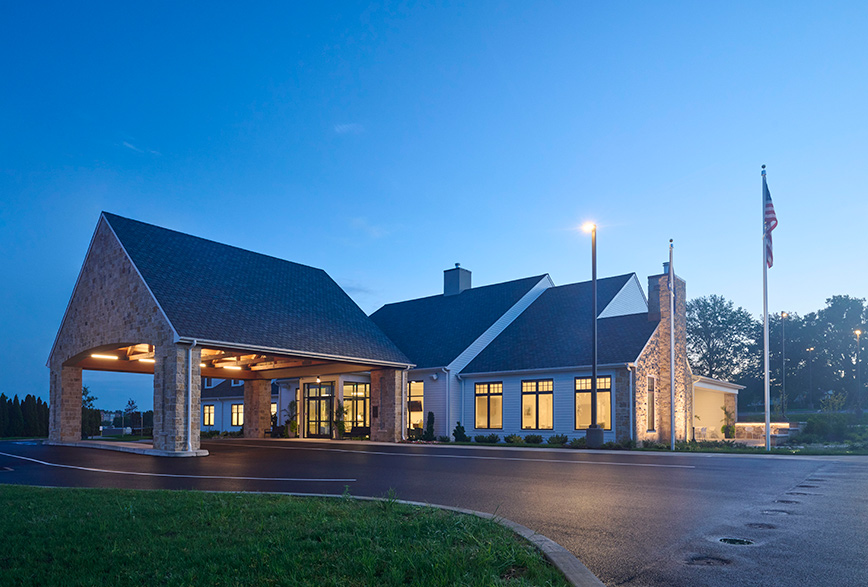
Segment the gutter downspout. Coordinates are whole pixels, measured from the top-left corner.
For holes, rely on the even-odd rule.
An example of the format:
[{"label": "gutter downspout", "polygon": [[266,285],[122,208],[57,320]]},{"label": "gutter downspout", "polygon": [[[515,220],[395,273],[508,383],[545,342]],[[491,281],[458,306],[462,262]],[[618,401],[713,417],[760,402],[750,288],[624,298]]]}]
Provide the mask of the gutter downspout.
[{"label": "gutter downspout", "polygon": [[446,435],[449,435],[448,427],[451,419],[450,410],[450,402],[451,374],[449,369],[444,367],[445,368],[440,369],[445,373],[446,377],[446,400],[445,404],[446,420]]},{"label": "gutter downspout", "polygon": [[629,380],[630,400],[629,404],[630,424],[630,440],[635,442],[635,424],[634,417],[635,419],[634,409],[636,398],[634,383],[634,373],[635,365],[631,363],[627,363],[627,367],[629,375]]},{"label": "gutter downspout", "polygon": [[407,396],[408,375],[409,369],[404,369],[402,372],[402,383],[401,400],[402,404],[401,411],[401,437],[403,441],[407,440]]},{"label": "gutter downspout", "polygon": [[198,342],[194,339],[188,348],[187,353],[187,373],[188,375],[187,388],[187,446],[186,450],[192,453],[192,386],[193,382],[192,369],[192,352],[193,348]]},{"label": "gutter downspout", "polygon": [[[464,419],[464,408],[465,400],[464,396],[465,380],[461,377],[460,373],[456,373],[456,376],[460,383],[459,391],[460,411],[460,417],[462,422]],[[447,428],[447,433],[451,438],[451,433],[448,433],[448,426]]]}]

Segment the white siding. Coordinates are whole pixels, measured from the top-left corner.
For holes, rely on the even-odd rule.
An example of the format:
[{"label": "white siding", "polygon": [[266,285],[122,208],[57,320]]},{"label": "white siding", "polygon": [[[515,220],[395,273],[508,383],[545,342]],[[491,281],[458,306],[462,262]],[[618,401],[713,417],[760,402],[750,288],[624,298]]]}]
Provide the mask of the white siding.
[{"label": "white siding", "polygon": [[648,307],[647,300],[635,274],[634,273],[627,282],[606,307],[599,315],[599,318],[605,318],[635,314],[648,312]]},{"label": "white siding", "polygon": [[[566,434],[570,439],[585,436],[585,430],[575,430],[575,377],[589,377],[591,372],[579,371],[564,371],[560,372],[464,377],[464,417],[466,421],[462,421],[468,436],[472,437],[479,434],[498,434],[502,441],[505,436],[516,434],[523,437],[529,434],[540,434],[544,440],[555,434]],[[526,430],[521,428],[521,381],[548,379],[553,380],[553,426],[553,430]],[[475,429],[475,382],[503,382],[503,429]],[[604,431],[604,440],[607,442],[616,440],[615,407],[615,396],[619,393],[629,393],[629,390],[616,389],[616,372],[607,370],[600,370],[597,377],[612,376],[612,431]]]}]

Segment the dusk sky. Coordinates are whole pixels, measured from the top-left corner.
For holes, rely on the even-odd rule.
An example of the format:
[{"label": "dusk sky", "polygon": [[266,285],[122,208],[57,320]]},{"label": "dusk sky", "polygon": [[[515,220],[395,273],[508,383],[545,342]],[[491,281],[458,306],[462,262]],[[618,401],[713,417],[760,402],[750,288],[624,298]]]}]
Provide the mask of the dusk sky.
[{"label": "dusk sky", "polygon": [[[585,220],[597,221],[600,276],[636,272],[645,288],[649,274],[659,273],[674,238],[676,272],[687,281],[688,297],[721,294],[759,317],[762,308],[761,165],[765,163],[780,226],[774,232],[775,265],[769,272],[769,311],[813,312],[835,293],[866,297],[868,104],[868,2],[460,2],[413,4],[313,3],[0,2],[0,270],[3,274],[0,353],[9,363],[0,392],[48,398],[47,358],[101,210],[324,269],[369,313],[386,303],[442,292],[442,271],[459,263],[472,271],[474,286],[548,273],[557,285],[590,279],[590,239],[576,228]],[[84,374],[102,408],[119,408],[132,396],[144,410],[152,407],[151,376]]]}]

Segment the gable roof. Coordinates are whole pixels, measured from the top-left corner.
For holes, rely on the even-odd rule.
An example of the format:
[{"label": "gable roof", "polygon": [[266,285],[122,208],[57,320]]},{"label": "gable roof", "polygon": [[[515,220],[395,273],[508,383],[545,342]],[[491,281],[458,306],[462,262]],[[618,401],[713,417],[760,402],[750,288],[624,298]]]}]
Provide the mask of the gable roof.
[{"label": "gable roof", "polygon": [[419,368],[446,367],[547,275],[540,275],[492,285],[468,289],[454,295],[438,295],[385,305],[370,317],[408,357]]},{"label": "gable roof", "polygon": [[411,364],[407,358],[323,270],[279,259],[104,212],[103,217],[119,241],[179,337],[271,349],[275,352],[297,353],[334,358],[350,358],[404,366]]},{"label": "gable roof", "polygon": [[[592,364],[592,282],[583,282],[548,289],[472,361],[463,369],[461,373],[482,373],[579,366],[586,366]],[[636,360],[657,326],[658,321],[649,321],[647,312],[598,319],[598,364],[610,364],[631,362]],[[630,280],[634,278],[634,273],[598,280],[598,312],[605,308]]]}]

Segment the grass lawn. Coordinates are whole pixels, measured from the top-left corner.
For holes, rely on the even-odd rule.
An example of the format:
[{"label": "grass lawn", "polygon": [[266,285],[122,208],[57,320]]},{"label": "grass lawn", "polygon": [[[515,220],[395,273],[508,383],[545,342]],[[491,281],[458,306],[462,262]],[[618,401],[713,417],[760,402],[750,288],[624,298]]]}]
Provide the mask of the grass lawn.
[{"label": "grass lawn", "polygon": [[381,502],[271,495],[98,489],[61,489],[0,485],[0,582],[4,585],[299,585],[322,586],[417,585],[569,585],[533,546],[493,521],[430,508],[408,506],[389,500]]}]

